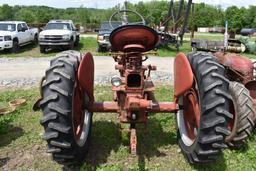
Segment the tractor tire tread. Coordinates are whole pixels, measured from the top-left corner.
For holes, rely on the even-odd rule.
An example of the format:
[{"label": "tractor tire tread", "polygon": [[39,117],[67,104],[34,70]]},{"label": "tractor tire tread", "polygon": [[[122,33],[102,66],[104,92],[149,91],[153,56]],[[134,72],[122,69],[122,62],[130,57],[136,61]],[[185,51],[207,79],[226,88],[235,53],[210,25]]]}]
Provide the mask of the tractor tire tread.
[{"label": "tractor tire tread", "polygon": [[192,164],[206,164],[215,161],[218,157],[220,155],[221,149],[226,148],[225,142],[225,138],[228,133],[227,124],[232,116],[228,110],[229,106],[228,99],[230,98],[227,93],[229,85],[229,80],[224,77],[225,73],[225,70],[223,66],[219,64],[211,53],[201,52],[195,52],[189,54],[187,56],[196,79],[199,91],[199,95],[201,100],[201,118],[199,132],[198,136],[192,146],[186,146],[179,138],[179,145],[184,155],[188,160]]},{"label": "tractor tire tread", "polygon": [[56,55],[56,57],[50,61],[50,68],[46,70],[45,77],[46,79],[43,83],[42,88],[43,98],[40,106],[43,112],[43,116],[40,122],[44,127],[45,132],[43,138],[47,141],[48,147],[47,152],[52,154],[52,158],[57,162],[64,165],[69,167],[72,165],[79,165],[84,159],[89,148],[88,146],[90,142],[91,127],[90,125],[88,139],[83,147],[78,146],[75,139],[73,131],[73,126],[71,121],[72,117],[72,104],[75,82],[77,78],[77,71],[82,57],[80,53],[75,51],[66,51]]},{"label": "tractor tire tread", "polygon": [[230,148],[237,149],[241,148],[242,147],[246,144],[248,137],[250,137],[252,133],[254,127],[254,123],[253,120],[255,115],[255,111],[253,105],[253,99],[251,98],[249,90],[247,90],[243,84],[236,82],[230,82],[230,86],[229,91],[232,97],[233,102],[235,110],[236,120],[234,123],[234,126],[232,132],[227,139],[227,144]]}]

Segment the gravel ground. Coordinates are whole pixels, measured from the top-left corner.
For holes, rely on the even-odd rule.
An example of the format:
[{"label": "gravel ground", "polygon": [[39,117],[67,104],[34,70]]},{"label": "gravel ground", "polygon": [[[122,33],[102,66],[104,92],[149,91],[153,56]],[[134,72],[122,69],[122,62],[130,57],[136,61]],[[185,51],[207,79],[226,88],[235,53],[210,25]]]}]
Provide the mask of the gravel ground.
[{"label": "gravel ground", "polygon": [[[17,87],[26,87],[37,86],[45,71],[49,66],[50,61],[54,57],[44,58],[29,58],[0,58],[0,90],[3,89]],[[151,57],[143,64],[151,64],[157,66],[157,71],[152,71],[151,77],[156,84],[172,84],[173,80],[173,71],[172,71],[174,59],[175,58]],[[106,56],[94,56],[95,64],[95,84],[110,84],[109,80],[113,76],[119,74],[114,68],[115,64],[114,60],[110,57]]]}]

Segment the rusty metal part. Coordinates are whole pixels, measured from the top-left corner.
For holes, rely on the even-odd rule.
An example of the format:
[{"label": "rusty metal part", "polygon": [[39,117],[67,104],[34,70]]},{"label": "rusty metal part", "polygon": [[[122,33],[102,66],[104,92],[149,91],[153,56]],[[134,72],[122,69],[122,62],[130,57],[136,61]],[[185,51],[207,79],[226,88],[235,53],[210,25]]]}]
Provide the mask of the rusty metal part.
[{"label": "rusty metal part", "polygon": [[[144,100],[144,102],[148,104],[147,108],[143,103],[144,108],[140,108],[137,106],[133,108],[132,109],[136,111],[146,111],[150,113],[172,113],[176,112],[179,108],[178,104],[174,102],[161,102],[149,103]],[[104,102],[95,102],[87,106],[89,111],[92,112],[100,112],[109,113],[113,113],[118,112],[123,109],[119,106],[118,102],[111,102],[106,101]],[[137,99],[134,101],[141,101],[141,99]],[[129,107],[125,109],[128,110],[132,110]]]},{"label": "rusty metal part", "polygon": [[[256,111],[256,80],[254,80],[247,82],[245,85],[245,87],[250,91],[250,95],[253,99],[254,110],[255,109]],[[256,123],[256,116],[253,118],[255,118],[254,122]]]},{"label": "rusty metal part", "polygon": [[9,102],[8,101],[9,106],[8,107],[0,108],[0,116],[3,115],[9,114],[15,111],[16,111],[16,110],[18,107],[26,105],[27,100],[25,99],[19,98],[21,99],[16,99]]},{"label": "rusty metal part", "polygon": [[17,109],[14,107],[6,107],[4,108],[0,108],[0,117],[2,115],[6,115],[11,113],[15,111]]},{"label": "rusty metal part", "polygon": [[225,49],[224,42],[225,41],[215,41],[199,39],[194,39],[191,41],[191,45],[194,49],[202,51],[215,52],[222,52],[224,51],[234,53],[241,53],[246,51],[246,47],[241,41],[234,39],[228,39],[228,45]]},{"label": "rusty metal part", "polygon": [[137,142],[136,129],[132,128],[130,132],[130,144],[131,154],[133,155],[137,155]]},{"label": "rusty metal part", "polygon": [[[230,107],[229,105],[229,111],[233,116],[233,117],[228,123],[228,130],[232,132],[233,129],[235,124],[237,123],[235,123],[236,119],[236,112],[234,104],[235,104],[233,100],[229,103]],[[230,137],[226,137],[226,141],[230,141],[231,140]]]},{"label": "rusty metal part", "polygon": [[183,94],[192,87],[193,83],[193,73],[189,62],[187,58],[183,53],[179,53],[176,57],[175,59],[174,66],[174,96],[177,97],[178,97]]},{"label": "rusty metal part", "polygon": [[40,110],[40,105],[39,107],[40,102],[43,98],[42,88],[43,84],[46,79],[45,75],[44,77],[41,78],[39,85],[40,97],[34,104],[32,109],[34,110],[32,111],[36,111]]},{"label": "rusty metal part", "polygon": [[104,101],[106,102],[95,102],[89,105],[88,107],[89,111],[94,112],[98,112],[113,113],[118,111],[119,109],[118,103],[116,102],[110,102]]},{"label": "rusty metal part", "polygon": [[[129,55],[138,54],[138,52],[110,52],[109,55],[116,56]],[[158,55],[158,52],[154,51],[148,51],[150,52],[144,52],[139,54],[143,56],[148,55]]]},{"label": "rusty metal part", "polygon": [[146,52],[151,50],[155,48],[155,46],[158,42],[158,35],[156,31],[149,27],[142,25],[127,25],[119,27],[117,29],[113,30],[111,34],[110,35],[110,42],[112,46],[112,50],[116,52],[120,51],[123,52],[131,52],[129,51],[134,49],[125,49],[124,47],[128,45],[134,44],[143,46],[145,48],[141,49],[137,49],[138,51],[136,52]]},{"label": "rusty metal part", "polygon": [[245,85],[245,86],[250,92],[251,97],[254,99],[256,99],[256,80],[254,80],[247,82]]},{"label": "rusty metal part", "polygon": [[216,57],[220,64],[224,65],[228,70],[227,72],[228,76],[231,80],[232,81],[238,81],[243,83],[244,84],[245,84],[250,81],[253,80],[253,71],[254,67],[253,66],[253,62],[249,59],[243,56],[237,54],[220,52],[217,52],[213,54]]},{"label": "rusty metal part", "polygon": [[17,107],[25,105],[27,101],[26,99],[20,98],[21,99],[16,99],[9,102],[9,106],[17,108],[15,107]]},{"label": "rusty metal part", "polygon": [[79,82],[77,82],[75,86],[75,88],[72,103],[73,101],[72,108],[72,118],[73,130],[76,140],[79,140],[83,130],[84,121],[85,113],[85,93],[82,88],[79,84]]},{"label": "rusty metal part", "polygon": [[200,116],[201,118],[199,102],[198,92],[195,88],[195,84],[193,88],[192,88],[184,94],[183,102],[183,106],[184,116],[185,127],[187,131],[189,138],[194,141],[196,139],[197,135],[197,131],[200,125]]},{"label": "rusty metal part", "polygon": [[77,75],[78,79],[78,81],[80,85],[86,93],[92,102],[93,100],[94,102],[94,62],[93,57],[91,53],[86,53],[82,59],[79,66]]}]

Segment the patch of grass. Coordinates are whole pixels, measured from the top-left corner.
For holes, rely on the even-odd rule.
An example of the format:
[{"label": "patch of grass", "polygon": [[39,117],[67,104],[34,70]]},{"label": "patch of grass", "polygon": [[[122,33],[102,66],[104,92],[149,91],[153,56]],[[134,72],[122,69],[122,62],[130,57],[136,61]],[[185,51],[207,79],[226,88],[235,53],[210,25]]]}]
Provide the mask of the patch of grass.
[{"label": "patch of grass", "polygon": [[[54,56],[58,53],[62,51],[61,50],[55,49],[48,52],[44,54],[40,53],[39,48],[38,46],[32,45],[26,45],[28,46],[21,47],[21,49],[19,53],[15,54],[13,54],[9,52],[1,52],[0,57],[9,57],[13,58],[18,57],[45,57]],[[102,53],[97,52],[97,45],[98,47],[97,41],[95,37],[89,37],[91,35],[88,35],[88,37],[81,37],[79,45],[74,49],[83,53],[87,52],[91,52],[94,56],[108,56],[109,54],[108,52]],[[176,48],[173,46],[169,46],[162,48],[158,49],[158,55],[156,56],[167,57],[175,57],[178,52]],[[195,36],[196,39],[221,40],[223,40],[223,34],[207,33],[196,33]],[[180,47],[179,52],[182,52],[186,54],[190,52],[191,52],[190,39],[190,35],[186,34],[184,38],[184,41],[183,46]],[[249,58],[254,59],[256,58],[256,55],[252,54],[244,53],[240,54],[243,55]],[[254,38],[251,39],[254,40]]]},{"label": "patch of grass", "polygon": [[[116,114],[95,113],[93,119],[92,142],[86,162],[79,170],[92,170],[105,171],[133,170],[203,170],[207,171],[222,170],[256,170],[256,136],[251,137],[247,147],[239,151],[225,150],[217,162],[207,166],[198,166],[194,167],[189,165],[181,153],[176,142],[176,135],[174,115],[170,114],[156,114],[149,116],[148,129],[143,131],[143,126],[138,132],[138,156],[134,157],[129,154],[129,133],[120,131]],[[61,166],[52,161],[50,157],[45,153],[46,149],[46,144],[41,138],[43,128],[38,124],[41,117],[41,112],[33,112],[31,108],[36,99],[40,96],[37,89],[30,90],[21,90],[0,92],[0,100],[3,106],[11,100],[22,97],[28,100],[26,105],[21,107],[13,114],[2,116],[0,118],[0,167],[4,166],[8,170],[15,170],[18,168],[22,170],[63,170]],[[97,101],[112,100],[112,94],[110,86],[96,86],[95,93]],[[171,86],[161,86],[156,89],[156,98],[160,101],[171,101],[173,96]]]},{"label": "patch of grass", "polygon": [[182,52],[186,54],[190,52],[191,52],[191,48],[190,43],[189,41],[184,41],[183,45],[180,48],[178,52],[177,50],[175,47],[176,46],[161,47],[163,48],[158,49],[158,56],[165,57],[175,57],[179,51],[180,52]]},{"label": "patch of grass", "polygon": [[[12,58],[21,57],[45,57],[54,56],[62,50],[58,49],[55,49],[51,50],[46,53],[40,53],[39,46],[33,45],[30,44],[23,47],[21,47],[19,52],[15,54],[7,51],[4,51],[0,53],[0,58],[3,57],[8,57]],[[96,39],[93,37],[85,37],[87,38],[82,37],[81,36],[79,45],[73,50],[75,50],[83,52],[91,52],[95,55],[96,55],[97,43]]]}]

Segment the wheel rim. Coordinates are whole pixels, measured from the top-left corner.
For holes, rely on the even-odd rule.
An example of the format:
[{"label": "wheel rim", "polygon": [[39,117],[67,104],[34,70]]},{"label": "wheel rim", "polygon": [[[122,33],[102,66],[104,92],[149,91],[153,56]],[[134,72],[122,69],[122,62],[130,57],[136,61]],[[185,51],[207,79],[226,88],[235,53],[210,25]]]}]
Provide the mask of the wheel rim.
[{"label": "wheel rim", "polygon": [[76,142],[79,146],[83,146],[85,143],[88,137],[90,124],[91,120],[90,121],[91,113],[87,110],[86,110],[84,106],[85,102],[85,94],[82,90],[80,86],[77,84],[75,87],[73,99],[72,121],[73,127],[73,131]]},{"label": "wheel rim", "polygon": [[236,114],[236,112],[233,101],[230,102],[230,106],[229,110],[232,115],[233,115],[233,119],[228,123],[228,128],[231,132],[233,130],[235,122],[236,116],[235,112]]},{"label": "wheel rim", "polygon": [[198,94],[198,90],[196,90],[195,86],[189,90],[179,101],[180,105],[183,106],[183,109],[178,111],[177,116],[177,121],[181,138],[185,145],[188,146],[192,146],[195,141],[198,135],[198,132],[200,124],[200,116],[201,118],[200,109],[199,98]]}]

